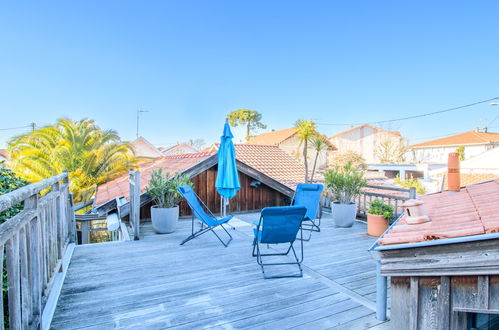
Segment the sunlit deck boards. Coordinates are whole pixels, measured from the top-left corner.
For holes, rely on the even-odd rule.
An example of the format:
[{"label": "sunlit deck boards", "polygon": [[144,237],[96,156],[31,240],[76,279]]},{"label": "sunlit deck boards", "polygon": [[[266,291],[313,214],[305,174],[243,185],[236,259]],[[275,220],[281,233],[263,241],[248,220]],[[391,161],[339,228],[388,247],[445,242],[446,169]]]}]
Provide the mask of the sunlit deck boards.
[{"label": "sunlit deck boards", "polygon": [[[178,245],[190,229],[190,223],[182,220],[179,231],[169,235],[154,235],[148,227],[143,228],[144,237],[141,241],[83,246],[76,247],[52,324],[55,329],[99,328],[129,328],[154,329],[171,327],[188,329],[206,327],[233,328],[324,328],[333,327],[357,329],[364,329],[381,325],[374,317],[375,264],[366,250],[374,240],[365,235],[365,225],[357,222],[351,229],[335,229],[326,216],[321,233],[316,233],[310,242],[305,243],[304,278],[263,280],[259,267],[251,256],[251,227],[243,222],[236,223],[233,243],[226,249],[209,233],[182,246]],[[258,217],[253,214],[238,217],[248,222]]]}]

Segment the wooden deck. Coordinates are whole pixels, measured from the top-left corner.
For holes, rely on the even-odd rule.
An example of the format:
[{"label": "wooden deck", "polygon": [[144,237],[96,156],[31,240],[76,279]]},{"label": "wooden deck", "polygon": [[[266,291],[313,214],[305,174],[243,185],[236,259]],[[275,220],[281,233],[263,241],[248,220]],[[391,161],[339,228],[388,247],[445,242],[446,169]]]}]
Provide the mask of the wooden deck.
[{"label": "wooden deck", "polygon": [[[93,329],[126,328],[154,329],[169,328],[181,329],[204,328],[251,328],[282,329],[287,328],[320,329],[328,328],[343,329],[385,329],[388,324],[375,320],[375,264],[367,250],[374,240],[365,234],[365,223],[356,222],[353,228],[334,228],[328,216],[323,217],[322,233],[314,233],[312,240],[305,243],[304,278],[263,279],[260,268],[251,254],[252,231],[250,223],[259,217],[255,214],[238,215],[234,224],[237,230],[231,230],[235,240],[225,249],[210,232],[179,247],[179,242],[189,234],[191,221],[181,221],[175,234],[155,235],[147,224],[142,227],[143,240],[134,241],[77,246],[72,259],[52,323],[53,329]],[[277,271],[292,271],[295,269],[282,269]]]}]

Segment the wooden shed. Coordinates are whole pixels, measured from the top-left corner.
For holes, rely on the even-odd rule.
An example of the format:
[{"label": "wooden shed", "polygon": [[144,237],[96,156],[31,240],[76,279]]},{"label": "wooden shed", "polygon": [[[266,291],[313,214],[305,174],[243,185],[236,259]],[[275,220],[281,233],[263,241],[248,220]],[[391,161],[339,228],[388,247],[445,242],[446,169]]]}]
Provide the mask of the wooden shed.
[{"label": "wooden shed", "polygon": [[[297,160],[275,146],[236,145],[237,158],[236,162],[240,179],[241,188],[230,202],[227,212],[242,212],[258,210],[270,206],[280,206],[288,204],[293,195],[296,184],[303,181],[304,172],[303,165]],[[216,152],[201,152],[201,153],[161,157],[151,162],[140,165],[141,219],[146,219],[150,218],[151,199],[145,194],[147,184],[153,171],[160,168],[169,173],[181,172],[190,176],[196,192],[211,210],[216,213],[220,211],[220,197],[216,191],[215,186],[218,159]],[[117,200],[121,199],[126,204],[129,199],[129,186],[128,173],[121,177],[98,187],[94,210],[103,213],[116,209]],[[191,215],[191,210],[184,201],[180,204],[181,216]],[[125,208],[121,215],[128,214]]]},{"label": "wooden shed", "polygon": [[432,221],[424,224],[410,225],[405,221],[407,216],[402,217],[382,236],[371,250],[379,263],[379,276],[390,277],[391,285],[391,301],[390,322],[392,329],[499,329],[499,179],[463,187],[458,193],[445,192],[423,196],[428,215]]}]

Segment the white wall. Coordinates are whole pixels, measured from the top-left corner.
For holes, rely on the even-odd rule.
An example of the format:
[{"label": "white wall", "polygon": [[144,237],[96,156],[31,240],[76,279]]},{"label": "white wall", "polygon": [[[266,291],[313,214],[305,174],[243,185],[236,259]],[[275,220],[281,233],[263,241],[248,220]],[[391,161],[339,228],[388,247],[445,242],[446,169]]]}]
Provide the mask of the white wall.
[{"label": "white wall", "polygon": [[[445,147],[438,147],[416,148],[412,149],[407,152],[406,159],[412,162],[417,163],[421,163],[446,164],[448,160],[448,154],[452,152],[456,152],[457,146],[447,146]],[[465,146],[464,151],[465,160],[475,157],[493,148],[495,145],[486,144],[488,145],[471,145]]]},{"label": "white wall", "polygon": [[343,153],[350,151],[353,151],[359,154],[364,158],[366,162],[372,164],[380,162],[379,157],[377,155],[377,150],[382,142],[389,140],[395,144],[400,142],[402,138],[398,135],[384,131],[374,129],[368,126],[363,126],[356,129],[330,138],[331,143],[339,149],[332,154]]}]

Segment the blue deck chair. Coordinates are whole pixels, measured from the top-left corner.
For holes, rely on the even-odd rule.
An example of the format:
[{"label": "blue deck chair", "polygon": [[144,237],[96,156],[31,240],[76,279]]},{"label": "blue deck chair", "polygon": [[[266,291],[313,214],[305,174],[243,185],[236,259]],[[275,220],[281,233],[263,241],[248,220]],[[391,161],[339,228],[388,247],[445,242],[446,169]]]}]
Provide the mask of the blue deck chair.
[{"label": "blue deck chair", "polygon": [[302,183],[297,185],[295,196],[294,196],[292,205],[298,206],[302,206],[306,207],[307,211],[303,221],[302,226],[304,231],[309,231],[308,238],[304,239],[305,241],[309,241],[311,237],[313,231],[320,232],[320,227],[322,214],[320,206],[320,201],[323,189],[323,184],[310,184]]},{"label": "blue deck chair", "polygon": [[[287,207],[267,207],[262,210],[260,219],[254,231],[253,251],[252,256],[257,257],[257,261],[261,268],[264,278],[297,277],[302,277],[302,272],[301,263],[303,260],[303,241],[300,241],[301,245],[301,258],[298,257],[294,248],[293,244],[297,238],[298,230],[302,236],[301,224],[306,212],[306,208],[302,206],[289,206]],[[275,265],[297,265],[300,271],[299,275],[277,276],[267,276],[265,273],[265,267]],[[260,250],[260,244],[280,244],[283,243],[288,243],[289,247],[285,253],[272,253],[262,254]],[[261,257],[272,256],[287,256],[291,250],[294,256],[295,262],[269,263],[264,263]]]},{"label": "blue deck chair", "polygon": [[[227,223],[233,218],[233,214],[221,219],[217,219],[216,217],[193,190],[188,184],[177,188],[178,192],[185,198],[192,211],[192,218],[191,235],[184,240],[180,245],[182,245],[188,241],[197,237],[209,231],[211,231],[220,241],[226,248],[233,238],[223,225]],[[219,235],[215,232],[214,228],[218,227],[219,225],[226,233],[229,237],[228,241],[224,242]],[[196,217],[201,221],[201,229],[195,232],[194,231],[194,219]],[[209,216],[203,208],[203,206],[209,212]]]}]

